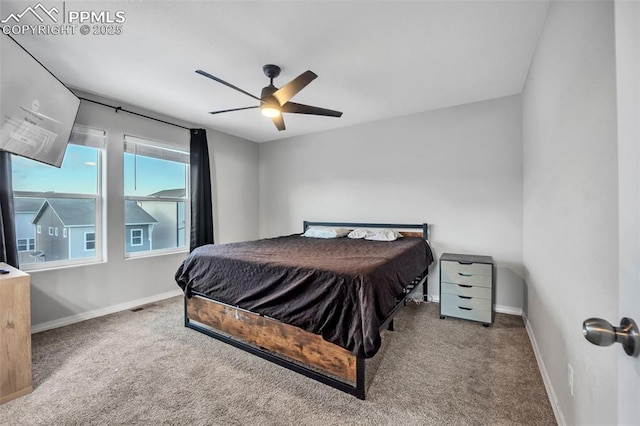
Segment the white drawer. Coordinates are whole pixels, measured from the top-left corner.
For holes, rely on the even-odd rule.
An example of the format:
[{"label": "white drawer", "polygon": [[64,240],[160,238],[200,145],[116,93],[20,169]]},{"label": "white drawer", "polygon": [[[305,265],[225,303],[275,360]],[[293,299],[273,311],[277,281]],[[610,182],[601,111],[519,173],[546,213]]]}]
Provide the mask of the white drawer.
[{"label": "white drawer", "polygon": [[479,275],[492,276],[492,265],[485,263],[461,263],[456,261],[445,260],[441,261],[441,269],[450,273],[458,273],[458,272],[470,275]]},{"label": "white drawer", "polygon": [[491,299],[479,298],[447,294],[442,294],[440,302],[443,306],[455,306],[469,308],[473,308],[487,310],[491,310]]},{"label": "white drawer", "polygon": [[489,275],[478,275],[467,272],[445,270],[444,267],[441,271],[441,282],[476,286],[492,288],[492,277]]},{"label": "white drawer", "polygon": [[458,295],[472,297],[488,299],[490,300],[492,297],[492,291],[491,287],[485,286],[478,286],[461,284],[457,284],[442,282],[441,285],[441,293],[444,294]]},{"label": "white drawer", "polygon": [[492,322],[492,310],[473,308],[462,308],[456,305],[443,305],[441,299],[441,315],[461,318],[471,320],[482,322],[488,324]]}]

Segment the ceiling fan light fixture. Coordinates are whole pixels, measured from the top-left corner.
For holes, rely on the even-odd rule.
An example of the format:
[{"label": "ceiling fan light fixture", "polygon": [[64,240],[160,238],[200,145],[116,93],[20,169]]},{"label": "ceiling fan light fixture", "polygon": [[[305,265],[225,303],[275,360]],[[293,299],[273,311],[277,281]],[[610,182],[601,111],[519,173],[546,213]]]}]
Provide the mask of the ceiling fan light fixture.
[{"label": "ceiling fan light fixture", "polygon": [[280,109],[273,105],[267,104],[265,104],[260,107],[263,116],[271,118],[278,117],[281,113]]}]

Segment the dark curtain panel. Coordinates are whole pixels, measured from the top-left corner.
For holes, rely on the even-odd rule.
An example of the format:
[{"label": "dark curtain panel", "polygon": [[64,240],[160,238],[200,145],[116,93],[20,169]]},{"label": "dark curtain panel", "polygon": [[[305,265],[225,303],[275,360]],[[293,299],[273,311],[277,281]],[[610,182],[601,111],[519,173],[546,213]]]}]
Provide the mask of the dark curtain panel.
[{"label": "dark curtain panel", "polygon": [[4,262],[17,268],[19,267],[18,262],[18,256],[14,218],[14,207],[12,183],[11,154],[5,151],[0,151],[0,262]]},{"label": "dark curtain panel", "polygon": [[206,133],[204,129],[190,129],[191,136],[190,143],[191,196],[191,223],[190,246],[191,251],[200,246],[207,244],[213,244],[214,240],[213,225],[212,199],[209,158]]}]

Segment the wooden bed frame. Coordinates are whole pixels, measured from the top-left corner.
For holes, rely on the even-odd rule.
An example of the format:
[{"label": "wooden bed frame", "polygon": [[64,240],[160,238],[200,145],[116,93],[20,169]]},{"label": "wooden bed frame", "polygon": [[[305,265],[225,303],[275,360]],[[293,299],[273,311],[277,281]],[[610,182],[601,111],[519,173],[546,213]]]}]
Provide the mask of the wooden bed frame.
[{"label": "wooden bed frame", "polygon": [[[324,340],[321,336],[253,312],[219,302],[199,293],[193,291],[184,298],[184,322],[185,326],[227,343],[306,376],[364,400],[365,396],[365,359],[357,356],[343,348]],[[353,228],[387,228],[396,229],[406,236],[417,236],[428,240],[428,225],[351,223],[321,222],[304,221],[303,231],[312,226],[331,226]],[[393,319],[398,312],[422,285],[424,301],[427,296],[427,288],[426,284],[428,269],[406,286],[405,293],[380,327],[381,331],[387,328],[393,331]],[[405,229],[421,229],[421,232],[403,231]]]}]

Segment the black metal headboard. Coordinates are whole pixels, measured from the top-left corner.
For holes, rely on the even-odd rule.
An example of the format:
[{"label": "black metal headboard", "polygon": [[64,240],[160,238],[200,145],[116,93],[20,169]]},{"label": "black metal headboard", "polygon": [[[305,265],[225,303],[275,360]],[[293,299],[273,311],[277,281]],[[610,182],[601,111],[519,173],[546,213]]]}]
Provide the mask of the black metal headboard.
[{"label": "black metal headboard", "polygon": [[416,224],[390,224],[368,223],[358,223],[336,222],[325,222],[303,221],[303,232],[307,230],[311,226],[329,226],[349,228],[353,229],[358,228],[380,228],[403,229],[418,229],[422,230],[424,240],[428,240],[428,223]]}]

